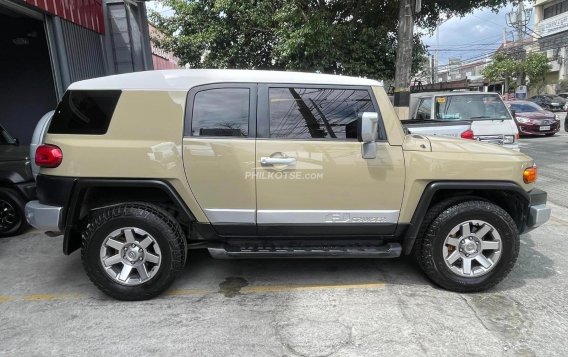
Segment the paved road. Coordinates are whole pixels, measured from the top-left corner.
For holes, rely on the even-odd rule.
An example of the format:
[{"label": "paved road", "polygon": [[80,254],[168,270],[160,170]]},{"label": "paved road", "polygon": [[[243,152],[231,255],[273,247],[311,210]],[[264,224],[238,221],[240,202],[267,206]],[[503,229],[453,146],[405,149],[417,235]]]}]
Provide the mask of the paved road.
[{"label": "paved road", "polygon": [[[62,238],[49,238],[36,231],[18,237],[0,240],[0,355],[17,356],[40,355],[103,355],[278,356],[486,355],[499,356],[566,356],[568,340],[568,260],[562,247],[568,239],[568,208],[555,206],[552,220],[540,229],[523,236],[518,264],[509,277],[495,289],[482,294],[457,294],[435,288],[415,266],[405,259],[383,260],[297,260],[215,261],[203,252],[193,252],[184,273],[167,294],[151,301],[132,303],[114,301],[99,292],[88,280],[83,272],[78,253],[66,258],[61,253]],[[551,151],[565,152],[567,137],[563,135],[553,138],[523,139],[523,151],[533,153],[542,169],[541,176],[547,188],[552,188],[551,200],[558,203],[567,202],[562,198],[568,161]]]},{"label": "paved road", "polygon": [[562,130],[553,137],[539,137],[521,138],[520,144],[521,151],[534,158],[539,168],[539,174],[538,185],[549,193],[549,199],[556,204],[568,206],[568,134],[564,130],[562,125]]}]

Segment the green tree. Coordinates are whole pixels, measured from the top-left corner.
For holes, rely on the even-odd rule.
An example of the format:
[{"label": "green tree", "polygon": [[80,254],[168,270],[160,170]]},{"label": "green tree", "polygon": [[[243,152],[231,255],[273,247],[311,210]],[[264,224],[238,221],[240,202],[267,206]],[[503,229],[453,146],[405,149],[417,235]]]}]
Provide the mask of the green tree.
[{"label": "green tree", "polygon": [[550,66],[546,54],[536,52],[528,54],[524,60],[515,60],[503,52],[499,52],[495,56],[492,63],[483,70],[482,74],[492,82],[495,82],[503,80],[505,84],[505,88],[509,89],[513,79],[517,79],[519,83],[524,83],[527,75],[530,81],[529,86],[536,87],[544,83],[545,76],[550,70]]},{"label": "green tree", "polygon": [[510,81],[519,74],[522,69],[521,63],[511,58],[506,54],[502,52],[498,52],[494,57],[492,63],[483,69],[482,74],[491,82],[504,81],[504,86],[508,92]]},{"label": "green tree", "polygon": [[[184,62],[195,68],[233,68],[286,69],[366,76],[374,78],[390,79],[394,77],[397,42],[396,33],[398,22],[398,1],[380,0],[244,0],[240,1],[222,0],[161,0],[162,4],[172,9],[174,13],[167,16],[151,11],[150,18],[165,37],[152,39],[161,47],[171,51]],[[441,1],[423,0],[423,9],[416,22],[426,28],[433,29],[441,13],[460,16],[478,7],[498,8],[509,1],[505,0],[447,0]],[[413,52],[413,71],[417,71],[426,49],[417,35]]]},{"label": "green tree", "polygon": [[530,85],[538,88],[543,85],[545,80],[545,76],[551,69],[548,59],[545,53],[540,53],[536,52],[534,53],[530,53],[522,64],[524,73],[528,76]]}]

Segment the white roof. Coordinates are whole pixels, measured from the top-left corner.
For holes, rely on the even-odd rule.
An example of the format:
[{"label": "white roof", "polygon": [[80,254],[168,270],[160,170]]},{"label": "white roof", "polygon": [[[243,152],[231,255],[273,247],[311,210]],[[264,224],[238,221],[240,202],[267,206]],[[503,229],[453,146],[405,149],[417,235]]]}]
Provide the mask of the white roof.
[{"label": "white roof", "polygon": [[181,69],[177,70],[156,70],[130,73],[103,77],[80,81],[71,84],[68,89],[81,90],[115,89],[128,90],[188,90],[192,87],[205,84],[234,82],[247,83],[275,83],[298,84],[313,84],[379,86],[382,84],[375,80],[346,76],[311,73],[276,71],[245,70],[209,69]]}]

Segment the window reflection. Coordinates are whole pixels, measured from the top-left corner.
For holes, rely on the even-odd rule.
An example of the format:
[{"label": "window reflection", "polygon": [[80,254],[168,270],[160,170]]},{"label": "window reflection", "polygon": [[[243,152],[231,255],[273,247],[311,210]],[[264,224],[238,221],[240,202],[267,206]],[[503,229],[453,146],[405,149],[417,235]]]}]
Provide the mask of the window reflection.
[{"label": "window reflection", "polygon": [[249,105],[249,89],[245,88],[225,88],[221,89],[212,89],[199,92],[195,95],[192,120],[192,136],[224,136],[247,137],[248,133]]},{"label": "window reflection", "polygon": [[291,138],[295,139],[326,138],[338,139],[357,138],[357,120],[360,113],[367,111],[375,111],[369,93],[364,90],[338,89],[296,88],[271,88],[269,92],[270,102],[270,138]]}]

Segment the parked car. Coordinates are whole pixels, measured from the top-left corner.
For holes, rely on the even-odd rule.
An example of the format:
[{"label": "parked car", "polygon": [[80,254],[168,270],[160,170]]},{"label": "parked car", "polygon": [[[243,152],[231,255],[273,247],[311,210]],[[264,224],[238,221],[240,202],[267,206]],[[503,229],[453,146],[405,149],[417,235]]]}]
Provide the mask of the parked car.
[{"label": "parked car", "polygon": [[510,108],[514,115],[516,124],[521,135],[541,135],[552,136],[560,130],[560,121],[554,113],[543,109],[535,103],[530,101],[523,101],[519,100],[515,101],[505,102]]},{"label": "parked car", "polygon": [[26,204],[26,217],[35,228],[63,235],[63,252],[68,255],[79,248],[86,274],[102,292],[119,299],[138,300],[155,297],[167,288],[188,262],[188,249],[207,248],[214,258],[288,258],[311,257],[350,258],[389,258],[412,254],[429,278],[446,289],[463,292],[482,291],[500,282],[512,269],[519,253],[520,235],[548,221],[550,213],[545,192],[535,188],[537,169],[533,159],[521,153],[471,140],[406,134],[380,82],[347,76],[269,71],[205,70],[141,71],[72,83],[56,109],[43,144],[37,148],[36,162],[41,169],[37,181],[39,199]]},{"label": "parked car", "polygon": [[462,92],[415,93],[411,95],[410,110],[411,120],[403,120],[403,125],[412,133],[427,135],[439,135],[465,138],[489,143],[498,144],[511,149],[518,150],[518,131],[512,116],[500,97],[498,93],[474,92]]},{"label": "parked car", "polygon": [[0,237],[8,237],[20,234],[26,229],[27,225],[24,213],[24,209],[26,202],[35,198],[35,184],[30,167],[30,162],[28,154],[28,147],[20,145],[17,139],[13,137],[0,124]]},{"label": "parked car", "polygon": [[565,99],[568,99],[568,93],[559,93],[556,95]]},{"label": "parked car", "polygon": [[549,95],[538,95],[530,98],[529,97],[529,101],[535,102],[537,104],[541,107],[546,110],[553,111],[562,111],[566,103],[566,99],[559,96]]}]

